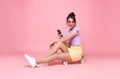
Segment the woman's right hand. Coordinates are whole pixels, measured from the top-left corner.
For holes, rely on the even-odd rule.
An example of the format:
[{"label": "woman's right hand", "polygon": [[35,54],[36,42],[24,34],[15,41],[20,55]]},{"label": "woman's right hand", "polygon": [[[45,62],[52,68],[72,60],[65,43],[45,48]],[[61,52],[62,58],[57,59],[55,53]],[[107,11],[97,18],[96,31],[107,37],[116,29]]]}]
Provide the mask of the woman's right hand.
[{"label": "woman's right hand", "polygon": [[53,43],[49,45],[50,50],[54,45],[56,42],[53,42]]}]

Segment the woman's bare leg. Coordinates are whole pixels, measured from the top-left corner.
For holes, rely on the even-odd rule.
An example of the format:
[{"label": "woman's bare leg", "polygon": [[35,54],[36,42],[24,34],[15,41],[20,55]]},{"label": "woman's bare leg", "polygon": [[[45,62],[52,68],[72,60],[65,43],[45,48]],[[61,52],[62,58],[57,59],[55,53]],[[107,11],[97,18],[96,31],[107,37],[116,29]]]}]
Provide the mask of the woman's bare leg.
[{"label": "woman's bare leg", "polygon": [[54,44],[54,45],[48,53],[47,56],[49,56],[55,54],[58,50],[59,49],[63,52],[68,52],[66,45],[62,42],[58,42]]},{"label": "woman's bare leg", "polygon": [[36,61],[37,64],[48,63],[52,62],[53,61],[58,59],[59,60],[67,61],[67,62],[71,63],[72,61],[70,56],[68,52],[64,53],[58,53],[60,54],[57,53],[44,58],[38,59]]}]

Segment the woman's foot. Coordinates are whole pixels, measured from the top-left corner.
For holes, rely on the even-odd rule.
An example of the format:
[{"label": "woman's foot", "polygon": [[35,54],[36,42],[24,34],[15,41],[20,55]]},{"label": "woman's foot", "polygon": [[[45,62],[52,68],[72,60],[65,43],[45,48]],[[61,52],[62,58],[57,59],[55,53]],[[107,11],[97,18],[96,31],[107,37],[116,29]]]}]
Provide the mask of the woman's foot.
[{"label": "woman's foot", "polygon": [[33,68],[34,67],[36,66],[36,62],[35,58],[31,57],[27,54],[24,54],[25,57]]}]

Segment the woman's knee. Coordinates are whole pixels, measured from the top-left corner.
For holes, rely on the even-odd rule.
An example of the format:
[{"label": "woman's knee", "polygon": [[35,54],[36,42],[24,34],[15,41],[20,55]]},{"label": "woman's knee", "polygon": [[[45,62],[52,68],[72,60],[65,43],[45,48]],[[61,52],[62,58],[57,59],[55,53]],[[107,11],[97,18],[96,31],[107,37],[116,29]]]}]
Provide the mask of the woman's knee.
[{"label": "woman's knee", "polygon": [[54,44],[58,46],[59,46],[59,47],[65,44],[62,42],[58,42]]}]

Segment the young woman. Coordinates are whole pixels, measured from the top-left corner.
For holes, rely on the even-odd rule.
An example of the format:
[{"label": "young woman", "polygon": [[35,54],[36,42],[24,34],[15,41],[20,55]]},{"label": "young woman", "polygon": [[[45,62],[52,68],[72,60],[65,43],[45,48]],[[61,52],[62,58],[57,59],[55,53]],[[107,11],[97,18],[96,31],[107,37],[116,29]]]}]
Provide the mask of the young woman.
[{"label": "young woman", "polygon": [[[28,61],[32,67],[34,67],[38,65],[38,64],[49,63],[55,60],[60,60],[65,61],[69,63],[73,63],[81,60],[83,54],[82,51],[81,44],[80,35],[80,31],[79,27],[76,26],[76,20],[74,12],[72,12],[67,16],[66,23],[69,28],[68,30],[63,37],[61,37],[55,42],[53,42],[55,43],[51,45],[51,49],[48,53],[48,55],[44,58],[36,59],[26,54],[24,54],[25,57]],[[60,49],[62,53],[57,53],[58,49]]]}]

